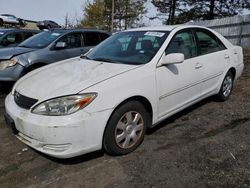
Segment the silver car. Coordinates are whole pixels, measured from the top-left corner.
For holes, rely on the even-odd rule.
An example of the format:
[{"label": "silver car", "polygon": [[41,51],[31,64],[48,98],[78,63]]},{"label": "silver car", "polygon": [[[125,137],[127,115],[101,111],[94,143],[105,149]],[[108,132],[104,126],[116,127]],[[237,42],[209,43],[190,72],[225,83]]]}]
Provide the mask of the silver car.
[{"label": "silver car", "polygon": [[56,30],[46,31],[38,34],[22,42],[19,46],[14,48],[10,48],[0,49],[0,81],[15,81],[28,72],[37,68],[51,63],[70,58],[78,56],[85,53],[92,48],[110,36],[107,32],[97,30],[83,29],[74,29],[70,30],[62,29],[58,29]]}]

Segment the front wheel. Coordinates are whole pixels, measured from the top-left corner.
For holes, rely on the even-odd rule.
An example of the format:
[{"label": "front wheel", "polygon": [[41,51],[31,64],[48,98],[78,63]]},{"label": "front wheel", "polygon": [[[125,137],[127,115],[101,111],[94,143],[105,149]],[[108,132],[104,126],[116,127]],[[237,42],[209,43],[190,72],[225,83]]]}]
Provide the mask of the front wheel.
[{"label": "front wheel", "polygon": [[225,77],[222,83],[219,93],[218,92],[217,98],[221,101],[226,101],[230,96],[232,92],[233,86],[233,80],[234,78],[232,73],[230,72],[228,72]]},{"label": "front wheel", "polygon": [[103,146],[107,153],[114,155],[123,155],[129,153],[133,151],[140,145],[143,140],[146,128],[148,126],[150,117],[148,113],[140,102],[136,101],[131,101],[119,107],[115,111],[112,115],[107,125],[104,135]]}]

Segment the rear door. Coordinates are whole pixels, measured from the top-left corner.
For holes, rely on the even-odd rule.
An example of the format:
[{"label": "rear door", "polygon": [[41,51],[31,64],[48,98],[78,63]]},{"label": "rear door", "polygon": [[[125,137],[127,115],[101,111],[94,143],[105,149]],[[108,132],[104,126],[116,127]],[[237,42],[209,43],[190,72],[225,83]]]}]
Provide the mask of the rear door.
[{"label": "rear door", "polygon": [[228,50],[218,38],[211,31],[204,29],[195,29],[195,32],[198,45],[199,53],[198,51],[199,55],[198,61],[203,70],[203,81],[202,94],[205,95],[215,91],[215,89],[222,83],[219,83],[220,81],[226,66],[230,63],[230,58],[228,52]]}]

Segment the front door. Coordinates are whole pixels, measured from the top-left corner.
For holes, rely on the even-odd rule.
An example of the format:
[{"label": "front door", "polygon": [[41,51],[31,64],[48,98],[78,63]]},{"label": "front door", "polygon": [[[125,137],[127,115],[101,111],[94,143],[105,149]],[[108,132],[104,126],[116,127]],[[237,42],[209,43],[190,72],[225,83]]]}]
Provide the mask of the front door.
[{"label": "front door", "polygon": [[194,39],[194,36],[191,30],[181,30],[173,37],[165,51],[165,54],[176,53],[183,53],[185,58],[184,62],[179,64],[172,64],[165,66],[161,66],[156,68],[156,78],[158,93],[159,102],[158,107],[158,119],[164,118],[166,115],[170,115],[174,113],[178,110],[193,102],[200,97],[201,93],[203,72],[202,67],[197,59],[197,46]]},{"label": "front door", "polygon": [[83,46],[83,34],[81,33],[71,33],[66,35],[56,42],[65,42],[66,44],[66,46],[62,48],[55,48],[54,50],[50,51],[52,53],[50,54],[53,58],[54,62],[74,57],[79,56],[81,55],[84,47]]}]

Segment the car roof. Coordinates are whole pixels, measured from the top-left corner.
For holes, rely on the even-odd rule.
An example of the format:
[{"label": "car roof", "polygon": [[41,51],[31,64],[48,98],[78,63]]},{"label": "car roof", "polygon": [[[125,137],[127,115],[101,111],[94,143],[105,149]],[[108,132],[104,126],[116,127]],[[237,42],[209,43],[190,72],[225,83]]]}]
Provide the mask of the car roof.
[{"label": "car roof", "polygon": [[9,28],[3,29],[0,28],[0,32],[8,33],[13,32],[20,32],[18,31],[25,32],[23,31],[28,32],[41,32],[38,30],[24,29],[13,29]]},{"label": "car roof", "polygon": [[6,14],[0,14],[2,16],[14,16],[16,15]]},{"label": "car roof", "polygon": [[43,31],[54,32],[60,32],[64,33],[75,32],[100,32],[108,34],[110,33],[107,31],[95,29],[66,29],[54,28],[56,29],[45,30]]},{"label": "car roof", "polygon": [[164,26],[150,27],[144,27],[132,29],[127,30],[124,32],[129,31],[171,31],[177,28],[179,29],[192,28],[203,28],[207,29],[206,27],[195,25],[188,25],[181,24],[177,25],[168,25]]}]

